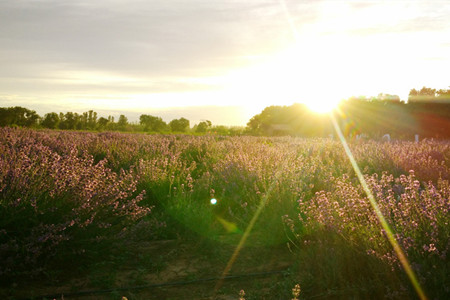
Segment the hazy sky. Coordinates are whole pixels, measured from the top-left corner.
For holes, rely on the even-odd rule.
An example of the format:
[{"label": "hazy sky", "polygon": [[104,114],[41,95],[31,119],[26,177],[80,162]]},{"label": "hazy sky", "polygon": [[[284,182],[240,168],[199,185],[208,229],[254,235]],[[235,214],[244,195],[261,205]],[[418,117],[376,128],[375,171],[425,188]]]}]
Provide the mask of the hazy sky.
[{"label": "hazy sky", "polygon": [[450,1],[335,1],[219,0],[85,0],[0,0],[0,107],[19,105],[33,109],[42,115],[48,112],[97,110],[101,115],[123,112],[135,121],[141,113],[158,115],[167,121],[184,116],[194,123],[208,118],[215,124],[242,125],[267,105],[289,105],[295,102],[320,101],[324,99],[338,100],[354,95],[375,95],[381,92],[395,94],[406,100],[409,89],[422,87],[447,88],[450,84]]}]

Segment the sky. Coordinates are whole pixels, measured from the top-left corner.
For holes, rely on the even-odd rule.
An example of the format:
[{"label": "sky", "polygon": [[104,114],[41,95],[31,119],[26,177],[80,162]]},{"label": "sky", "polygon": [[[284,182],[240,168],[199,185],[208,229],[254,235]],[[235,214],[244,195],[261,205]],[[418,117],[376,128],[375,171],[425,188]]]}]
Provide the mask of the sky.
[{"label": "sky", "polygon": [[392,1],[242,0],[70,0],[0,0],[0,107],[21,106],[35,110],[42,116],[49,112],[81,112],[93,109],[101,116],[124,114],[133,122],[142,114],[161,116],[165,121],[185,116],[193,124],[206,119],[221,125],[245,125],[251,117],[271,105],[290,105],[296,102],[328,106],[351,96],[373,96],[379,93],[395,94],[406,100],[411,89],[425,86],[440,89],[450,88],[450,1]]}]

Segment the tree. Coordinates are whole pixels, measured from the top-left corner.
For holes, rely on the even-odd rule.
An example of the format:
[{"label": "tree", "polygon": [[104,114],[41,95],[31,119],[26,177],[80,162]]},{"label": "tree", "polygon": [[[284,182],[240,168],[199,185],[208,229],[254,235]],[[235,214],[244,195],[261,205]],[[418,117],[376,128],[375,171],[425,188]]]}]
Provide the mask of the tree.
[{"label": "tree", "polygon": [[128,124],[128,120],[126,116],[122,114],[122,115],[119,116],[119,119],[117,125],[118,125],[118,129],[121,130],[126,130],[126,128]]},{"label": "tree", "polygon": [[[252,134],[261,135],[273,135],[274,127],[284,127],[279,134],[289,134],[283,131],[290,131],[287,125],[293,121],[296,117],[291,115],[295,112],[297,112],[299,104],[288,107],[289,106],[272,106],[266,107],[260,114],[253,116],[247,124],[247,131]],[[302,109],[306,109],[303,105]],[[275,129],[277,131],[279,129]]]},{"label": "tree", "polygon": [[82,122],[80,122],[80,117],[77,113],[69,112],[65,113],[67,114],[60,113],[59,118],[60,119],[59,126],[60,129],[67,129],[71,130],[78,129],[85,129],[83,128],[82,127]]},{"label": "tree", "polygon": [[436,92],[438,96],[438,98],[439,100],[450,101],[450,86],[449,89],[440,89],[440,90]]},{"label": "tree", "polygon": [[263,124],[264,120],[263,113],[262,113],[252,117],[247,124],[247,130],[249,133],[259,135],[263,133]]},{"label": "tree", "polygon": [[394,95],[382,93],[379,93],[377,99],[375,100],[381,101],[393,103],[400,103],[401,101],[399,96],[398,95]]},{"label": "tree", "polygon": [[106,125],[106,130],[117,130],[117,123],[115,123],[115,119],[114,116],[109,115],[108,117],[108,121]]},{"label": "tree", "polygon": [[426,101],[435,100],[436,100],[437,90],[435,89],[430,88],[426,87],[422,87],[419,91],[415,89],[410,90],[410,92],[408,98],[408,102]]},{"label": "tree", "polygon": [[140,116],[140,124],[144,127],[144,131],[162,132],[167,128],[167,124],[162,120],[162,118],[144,114]]},{"label": "tree", "polygon": [[27,109],[22,107],[16,106],[17,107],[2,108],[0,111],[0,126],[8,126],[13,125],[25,127],[32,127],[36,126],[38,121],[40,117],[35,111]]},{"label": "tree", "polygon": [[221,135],[223,136],[228,135],[230,134],[229,127],[222,125],[216,125],[212,127],[211,126],[211,131],[216,135]]},{"label": "tree", "polygon": [[251,118],[247,125],[246,132],[251,134],[260,135],[295,135],[307,137],[314,136],[327,136],[333,132],[332,125],[328,116],[315,114],[311,112],[305,104],[296,103],[290,106],[273,106],[267,107],[259,114]]},{"label": "tree", "polygon": [[24,126],[28,127],[32,127],[36,126],[38,121],[40,118],[40,117],[35,111],[31,110],[25,109],[25,121]]},{"label": "tree", "polygon": [[102,130],[106,128],[109,122],[109,120],[103,117],[100,117],[97,123],[97,125],[98,129]]},{"label": "tree", "polygon": [[419,95],[430,96],[435,97],[436,95],[436,89],[429,88],[425,87],[424,87],[419,91]]},{"label": "tree", "polygon": [[97,112],[92,111],[94,110],[90,110],[88,111],[87,124],[87,129],[94,130],[96,129],[97,123]]},{"label": "tree", "polygon": [[46,128],[54,129],[58,128],[58,127],[60,120],[60,119],[57,113],[53,112],[45,114],[43,121],[41,123],[42,126]]},{"label": "tree", "polygon": [[205,121],[203,121],[198,124],[197,125],[195,131],[195,132],[200,133],[206,133],[208,129],[210,129],[212,125],[211,121],[207,120]]},{"label": "tree", "polygon": [[171,129],[172,132],[186,132],[188,129],[190,125],[190,121],[184,118],[179,118],[181,119],[175,119],[171,121],[170,121],[169,125]]}]

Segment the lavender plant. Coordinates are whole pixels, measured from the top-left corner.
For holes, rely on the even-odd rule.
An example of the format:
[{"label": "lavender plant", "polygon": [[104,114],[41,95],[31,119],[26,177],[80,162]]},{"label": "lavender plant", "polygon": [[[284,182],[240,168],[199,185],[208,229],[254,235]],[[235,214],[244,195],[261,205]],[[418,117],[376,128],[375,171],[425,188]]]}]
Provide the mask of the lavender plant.
[{"label": "lavender plant", "polygon": [[[339,142],[327,139],[277,138],[125,134],[108,132],[98,133],[0,128],[0,257],[0,277],[27,271],[38,274],[57,256],[63,263],[92,251],[94,244],[104,244],[122,238],[124,244],[134,237],[146,240],[179,237],[189,239],[200,237],[204,239],[229,233],[222,224],[230,224],[243,231],[261,204],[266,205],[253,230],[260,240],[268,243],[295,242],[303,258],[311,265],[320,260],[317,255],[331,255],[323,249],[333,249],[333,257],[323,258],[324,272],[314,273],[315,278],[302,283],[302,293],[307,294],[317,282],[323,282],[324,286],[353,281],[341,274],[353,263],[360,266],[352,269],[357,274],[363,273],[364,268],[374,267],[381,276],[375,277],[381,287],[385,282],[382,277],[393,279],[390,289],[406,282],[404,278],[386,273],[401,274],[397,258],[392,250]],[[423,284],[430,290],[436,290],[437,297],[448,294],[442,278],[448,278],[449,212],[450,143],[429,140],[418,143],[408,142],[381,143],[373,141],[351,142],[350,147],[383,213]],[[212,206],[210,198],[217,200]]]}]

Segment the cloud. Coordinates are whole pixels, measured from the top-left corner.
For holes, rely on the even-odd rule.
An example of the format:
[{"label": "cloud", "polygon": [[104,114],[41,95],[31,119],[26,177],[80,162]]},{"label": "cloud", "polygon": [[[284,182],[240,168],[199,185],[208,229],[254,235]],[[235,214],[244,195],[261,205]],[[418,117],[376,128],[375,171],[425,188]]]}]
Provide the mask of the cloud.
[{"label": "cloud", "polygon": [[426,32],[448,32],[450,24],[448,20],[448,15],[450,12],[450,3],[443,1],[366,1],[362,2],[358,1],[351,1],[349,2],[334,2],[332,6],[328,5],[333,2],[327,2],[327,4],[322,12],[322,18],[320,22],[325,32],[329,34],[340,32],[345,32],[352,35],[367,36],[385,34],[396,34]]},{"label": "cloud", "polygon": [[[11,99],[32,105],[61,102],[61,106],[73,107],[92,101],[92,108],[107,104],[109,98],[126,104],[135,98],[164,99],[168,101],[151,100],[155,103],[171,106],[187,103],[182,93],[206,93],[219,90],[227,84],[220,80],[226,78],[240,82],[245,92],[257,94],[272,84],[274,93],[288,82],[292,82],[292,89],[298,91],[298,72],[302,77],[304,86],[320,87],[335,79],[321,74],[319,68],[326,69],[323,61],[334,63],[346,57],[350,66],[356,60],[372,62],[379,58],[377,65],[397,63],[397,70],[403,70],[410,59],[416,65],[433,66],[425,69],[431,74],[436,74],[433,65],[420,59],[439,59],[448,63],[448,45],[450,5],[445,2],[427,1],[285,1],[291,20],[299,33],[299,52],[295,54],[305,58],[289,78],[282,74],[288,67],[275,74],[276,68],[269,68],[262,74],[244,71],[255,69],[292,46],[295,42],[289,23],[278,0],[237,0],[217,1],[195,0],[98,0],[94,1],[78,0],[69,1],[49,0],[2,0],[0,6],[0,91]],[[165,93],[180,94],[180,99],[171,101],[176,97],[156,97]],[[429,45],[411,50],[416,41]],[[223,101],[211,98],[211,103],[222,105]],[[405,78],[411,75],[403,73],[396,76]],[[383,46],[399,48],[393,52]],[[246,76],[236,77],[243,69]],[[297,66],[288,60],[287,66]],[[86,99],[84,103],[77,103],[78,99]],[[270,79],[261,83],[261,77]],[[241,100],[236,98],[230,106]],[[196,95],[189,95],[190,99],[195,99]],[[0,106],[5,102],[0,97]],[[249,82],[255,85],[249,89]],[[341,70],[335,69],[331,75]],[[385,84],[380,78],[376,81]]]},{"label": "cloud", "polygon": [[51,64],[55,68],[62,68],[104,70],[138,76],[158,76],[165,74],[196,77],[200,76],[217,75],[226,67],[234,67],[245,63],[242,59],[243,55],[258,54],[272,51],[271,47],[276,47],[278,37],[276,31],[264,30],[271,27],[276,20],[264,18],[277,15],[277,9],[273,2],[250,3],[244,2],[219,3],[204,1],[98,1],[91,3],[79,1],[63,3],[59,1],[7,1],[3,6],[0,14],[1,36],[3,56],[19,49],[11,59],[14,64],[29,63],[33,61],[37,64]]},{"label": "cloud", "polygon": [[[79,94],[126,93],[133,94],[175,92],[208,91],[217,89],[217,85],[201,80],[214,76],[221,76],[232,70],[254,64],[254,58],[268,56],[292,42],[292,37],[277,1],[230,1],[222,2],[197,0],[183,1],[135,1],[59,1],[55,0],[21,1],[6,0],[0,3],[0,87],[4,93],[40,96],[44,99],[57,94]],[[300,12],[298,5],[290,5],[297,15],[312,16],[306,11]],[[97,74],[105,74],[106,80],[90,80]],[[311,19],[307,17],[300,22]],[[80,78],[79,74],[87,75]]]},{"label": "cloud", "polygon": [[[233,70],[246,67],[284,48],[293,41],[288,24],[277,1],[230,1],[222,2],[198,0],[180,1],[142,1],[138,0],[122,1],[59,1],[55,0],[21,1],[7,0],[0,2],[0,87],[4,93],[11,94],[19,93],[25,97],[40,96],[43,102],[59,94],[62,99],[67,99],[67,95],[105,98],[105,94],[140,94],[213,91],[220,88],[217,83],[210,83],[210,76],[222,76]],[[310,3],[290,3],[289,7],[299,26],[314,19]]]}]

